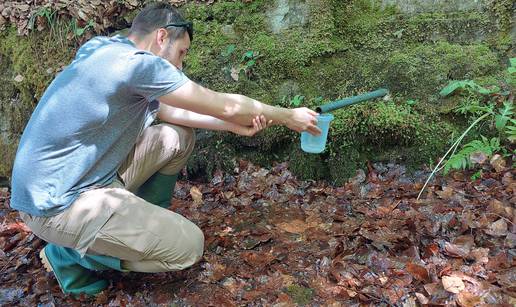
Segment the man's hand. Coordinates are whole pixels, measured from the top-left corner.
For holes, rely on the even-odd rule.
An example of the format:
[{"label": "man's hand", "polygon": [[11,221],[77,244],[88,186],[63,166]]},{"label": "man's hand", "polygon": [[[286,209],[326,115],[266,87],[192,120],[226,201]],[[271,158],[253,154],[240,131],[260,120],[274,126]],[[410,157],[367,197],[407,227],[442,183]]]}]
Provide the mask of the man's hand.
[{"label": "man's hand", "polygon": [[264,129],[269,125],[270,125],[272,121],[267,121],[265,117],[266,116],[261,115],[253,119],[253,125],[251,126],[247,126],[235,125],[235,127],[231,129],[231,133],[232,132],[239,135],[251,137],[252,136]]},{"label": "man's hand", "polygon": [[305,131],[310,133],[313,135],[321,135],[321,129],[317,127],[317,117],[318,113],[305,107],[301,108],[291,109],[291,116],[285,120],[285,125],[290,129],[299,132],[303,132]]}]

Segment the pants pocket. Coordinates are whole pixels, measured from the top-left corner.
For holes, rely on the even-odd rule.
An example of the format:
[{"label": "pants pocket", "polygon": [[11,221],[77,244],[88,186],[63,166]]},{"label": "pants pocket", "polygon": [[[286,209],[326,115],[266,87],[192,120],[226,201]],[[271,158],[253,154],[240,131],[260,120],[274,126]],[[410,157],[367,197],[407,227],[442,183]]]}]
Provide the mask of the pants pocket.
[{"label": "pants pocket", "polygon": [[56,244],[62,246],[73,248],[75,247],[78,239],[77,237],[77,233],[72,230],[70,226],[65,223],[63,218],[59,215],[49,217],[39,216],[34,216],[24,213],[20,213],[20,216],[33,233],[41,239],[47,242]]},{"label": "pants pocket", "polygon": [[46,218],[46,220],[43,226],[45,228],[51,229],[54,231],[61,233],[65,235],[77,236],[79,233],[81,228],[77,221],[72,220],[67,217],[67,211],[65,211],[60,214],[50,217]]},{"label": "pants pocket", "polygon": [[161,241],[159,236],[141,227],[136,226],[127,225],[118,219],[119,216],[115,213],[99,231],[95,237],[93,244],[89,247],[88,252],[107,255],[128,261],[140,261],[146,259],[158,258],[154,253]]}]

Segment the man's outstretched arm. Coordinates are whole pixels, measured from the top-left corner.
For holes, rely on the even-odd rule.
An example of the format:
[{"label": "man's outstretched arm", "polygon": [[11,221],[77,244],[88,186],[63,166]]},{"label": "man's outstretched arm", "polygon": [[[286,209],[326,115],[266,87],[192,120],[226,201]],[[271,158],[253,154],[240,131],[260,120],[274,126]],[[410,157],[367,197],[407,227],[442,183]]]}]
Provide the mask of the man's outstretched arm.
[{"label": "man's outstretched arm", "polygon": [[267,120],[271,120],[273,124],[283,125],[297,132],[307,131],[313,134],[319,134],[321,130],[317,127],[316,112],[305,108],[287,109],[268,105],[243,95],[216,92],[201,86],[189,80],[188,82],[176,90],[159,98],[160,102],[175,107],[192,111],[198,113],[212,116],[225,121],[245,126],[249,126],[253,125],[253,119],[262,114]]},{"label": "man's outstretched arm", "polygon": [[264,117],[262,118],[254,118],[251,126],[245,126],[222,120],[209,115],[206,115],[182,109],[161,103],[158,114],[158,118],[163,121],[174,124],[196,128],[212,130],[226,131],[245,136],[252,136],[267,127],[267,122]]}]

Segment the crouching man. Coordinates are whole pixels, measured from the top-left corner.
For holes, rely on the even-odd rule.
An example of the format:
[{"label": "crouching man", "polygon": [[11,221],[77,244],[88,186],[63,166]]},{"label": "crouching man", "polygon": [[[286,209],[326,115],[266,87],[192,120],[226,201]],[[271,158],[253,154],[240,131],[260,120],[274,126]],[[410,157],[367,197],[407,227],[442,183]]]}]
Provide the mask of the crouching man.
[{"label": "crouching man", "polygon": [[[283,125],[298,132],[308,131],[316,135],[320,132],[316,125],[316,113],[306,108],[289,109],[273,107],[242,95],[215,92],[192,82],[182,71],[182,64],[193,38],[192,23],[184,20],[174,7],[161,3],[148,5],[136,17],[127,37],[94,37],[79,49],[74,60],[53,80],[43,95],[29,121],[22,136],[13,168],[11,205],[36,235],[49,243],[40,253],[45,266],[54,273],[64,293],[95,295],[106,288],[109,282],[97,278],[92,271],[112,269],[122,271],[147,272],[164,272],[184,269],[199,261],[203,253],[204,237],[200,228],[184,217],[167,209],[177,176],[194,149],[194,128],[225,130],[250,137],[270,124]],[[157,115],[164,123],[150,126]]]}]

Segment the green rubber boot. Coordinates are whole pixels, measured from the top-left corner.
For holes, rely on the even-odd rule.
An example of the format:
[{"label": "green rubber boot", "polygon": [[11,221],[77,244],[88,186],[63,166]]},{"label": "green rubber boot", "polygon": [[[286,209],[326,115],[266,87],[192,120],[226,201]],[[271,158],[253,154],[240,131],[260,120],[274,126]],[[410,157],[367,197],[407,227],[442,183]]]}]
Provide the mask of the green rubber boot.
[{"label": "green rubber boot", "polygon": [[120,260],[109,256],[93,255],[85,255],[82,259],[78,252],[72,249],[52,244],[48,244],[40,251],[40,256],[43,264],[48,271],[53,272],[63,292],[77,295],[83,293],[87,295],[96,295],[108,287],[108,281],[97,278],[91,270],[98,271],[112,269],[122,271]]},{"label": "green rubber boot", "polygon": [[170,203],[178,176],[178,174],[172,175],[167,175],[161,174],[157,172],[146,181],[137,191],[136,195],[155,205],[162,207],[166,209],[170,206]]}]

